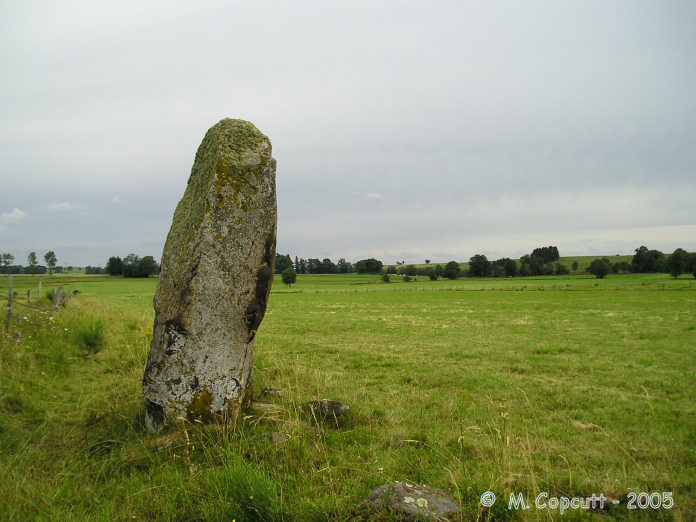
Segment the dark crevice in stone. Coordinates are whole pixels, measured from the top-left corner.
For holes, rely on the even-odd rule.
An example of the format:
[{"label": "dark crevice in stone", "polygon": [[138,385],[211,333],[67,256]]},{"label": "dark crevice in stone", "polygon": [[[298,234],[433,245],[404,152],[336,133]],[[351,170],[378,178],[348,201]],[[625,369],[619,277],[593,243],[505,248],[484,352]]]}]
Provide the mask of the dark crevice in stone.
[{"label": "dark crevice in stone", "polygon": [[146,418],[150,421],[154,430],[158,430],[164,423],[165,419],[164,409],[159,405],[147,399],[145,399]]},{"label": "dark crevice in stone", "polygon": [[273,232],[267,236],[264,246],[264,254],[261,266],[257,272],[255,289],[253,298],[247,307],[245,317],[247,327],[249,334],[249,342],[254,339],[257,330],[264,316],[273,278],[273,274],[275,265],[275,252],[276,240],[275,233]]}]

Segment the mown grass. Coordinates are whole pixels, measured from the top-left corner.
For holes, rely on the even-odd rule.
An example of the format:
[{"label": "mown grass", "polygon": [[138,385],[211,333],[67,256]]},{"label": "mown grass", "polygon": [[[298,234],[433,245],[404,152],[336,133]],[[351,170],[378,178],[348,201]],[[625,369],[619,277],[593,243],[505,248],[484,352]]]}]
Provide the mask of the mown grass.
[{"label": "mown grass", "polygon": [[[354,509],[374,486],[397,480],[425,483],[452,492],[463,504],[462,520],[558,517],[558,512],[507,511],[505,501],[484,512],[477,499],[487,489],[506,500],[509,493],[521,492],[529,499],[546,490],[552,496],[588,496],[601,493],[620,500],[629,492],[673,491],[675,508],[631,513],[622,504],[603,513],[569,512],[563,518],[690,520],[696,513],[696,353],[696,286],[692,279],[655,275],[610,276],[603,280],[580,276],[514,279],[401,282],[381,283],[376,276],[301,276],[291,288],[276,282],[256,344],[256,394],[268,385],[283,389],[283,397],[264,398],[282,406],[281,414],[269,419],[246,418],[235,429],[184,423],[169,432],[170,448],[143,430],[140,383],[151,336],[155,279],[139,280],[94,276],[42,278],[44,288],[60,283],[75,297],[51,319],[40,310],[16,305],[12,328],[0,347],[0,518],[11,520],[41,519],[276,520],[345,520],[359,515]],[[352,413],[339,427],[318,425],[303,405],[316,398],[331,398],[350,404]],[[258,437],[271,431],[291,434],[289,443],[278,446]],[[22,298],[39,278],[14,277],[14,287]],[[31,306],[48,308],[44,297]],[[98,349],[87,348],[96,338]]]}]

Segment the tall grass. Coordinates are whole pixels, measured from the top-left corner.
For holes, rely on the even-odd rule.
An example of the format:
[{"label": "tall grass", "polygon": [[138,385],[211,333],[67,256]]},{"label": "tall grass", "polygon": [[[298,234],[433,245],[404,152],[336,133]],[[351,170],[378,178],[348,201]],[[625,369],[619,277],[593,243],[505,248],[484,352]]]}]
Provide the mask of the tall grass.
[{"label": "tall grass", "polygon": [[88,353],[93,354],[97,353],[106,343],[105,326],[101,319],[89,318],[80,322],[75,328],[73,332],[73,338],[74,342]]}]

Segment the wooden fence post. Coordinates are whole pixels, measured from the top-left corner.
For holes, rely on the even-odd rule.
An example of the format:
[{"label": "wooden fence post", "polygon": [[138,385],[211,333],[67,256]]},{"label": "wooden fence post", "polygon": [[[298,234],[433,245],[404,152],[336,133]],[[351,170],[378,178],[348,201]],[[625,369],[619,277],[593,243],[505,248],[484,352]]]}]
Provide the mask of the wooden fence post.
[{"label": "wooden fence post", "polygon": [[12,276],[10,275],[8,280],[9,282],[9,287],[8,298],[5,330],[6,335],[9,331],[10,324],[12,313],[12,303],[13,295],[12,280]]},{"label": "wooden fence post", "polygon": [[27,290],[27,304],[31,304],[31,290]]},{"label": "wooden fence post", "polygon": [[66,301],[66,297],[63,288],[62,284],[52,290],[53,293],[52,306],[50,314],[50,318],[54,315],[58,307]]}]

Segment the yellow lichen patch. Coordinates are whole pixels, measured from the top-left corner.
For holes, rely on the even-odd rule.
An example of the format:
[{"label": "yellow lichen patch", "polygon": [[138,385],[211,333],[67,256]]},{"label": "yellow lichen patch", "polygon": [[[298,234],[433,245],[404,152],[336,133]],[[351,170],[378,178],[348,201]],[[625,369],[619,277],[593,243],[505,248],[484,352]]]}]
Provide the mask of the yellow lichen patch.
[{"label": "yellow lichen patch", "polygon": [[202,386],[193,396],[187,408],[187,413],[190,420],[200,419],[198,420],[210,421],[214,420],[214,414],[211,409],[213,397],[209,390]]},{"label": "yellow lichen patch", "polygon": [[228,158],[224,157],[218,157],[216,165],[215,172],[218,178],[225,177],[229,177],[230,167],[230,163]]}]

